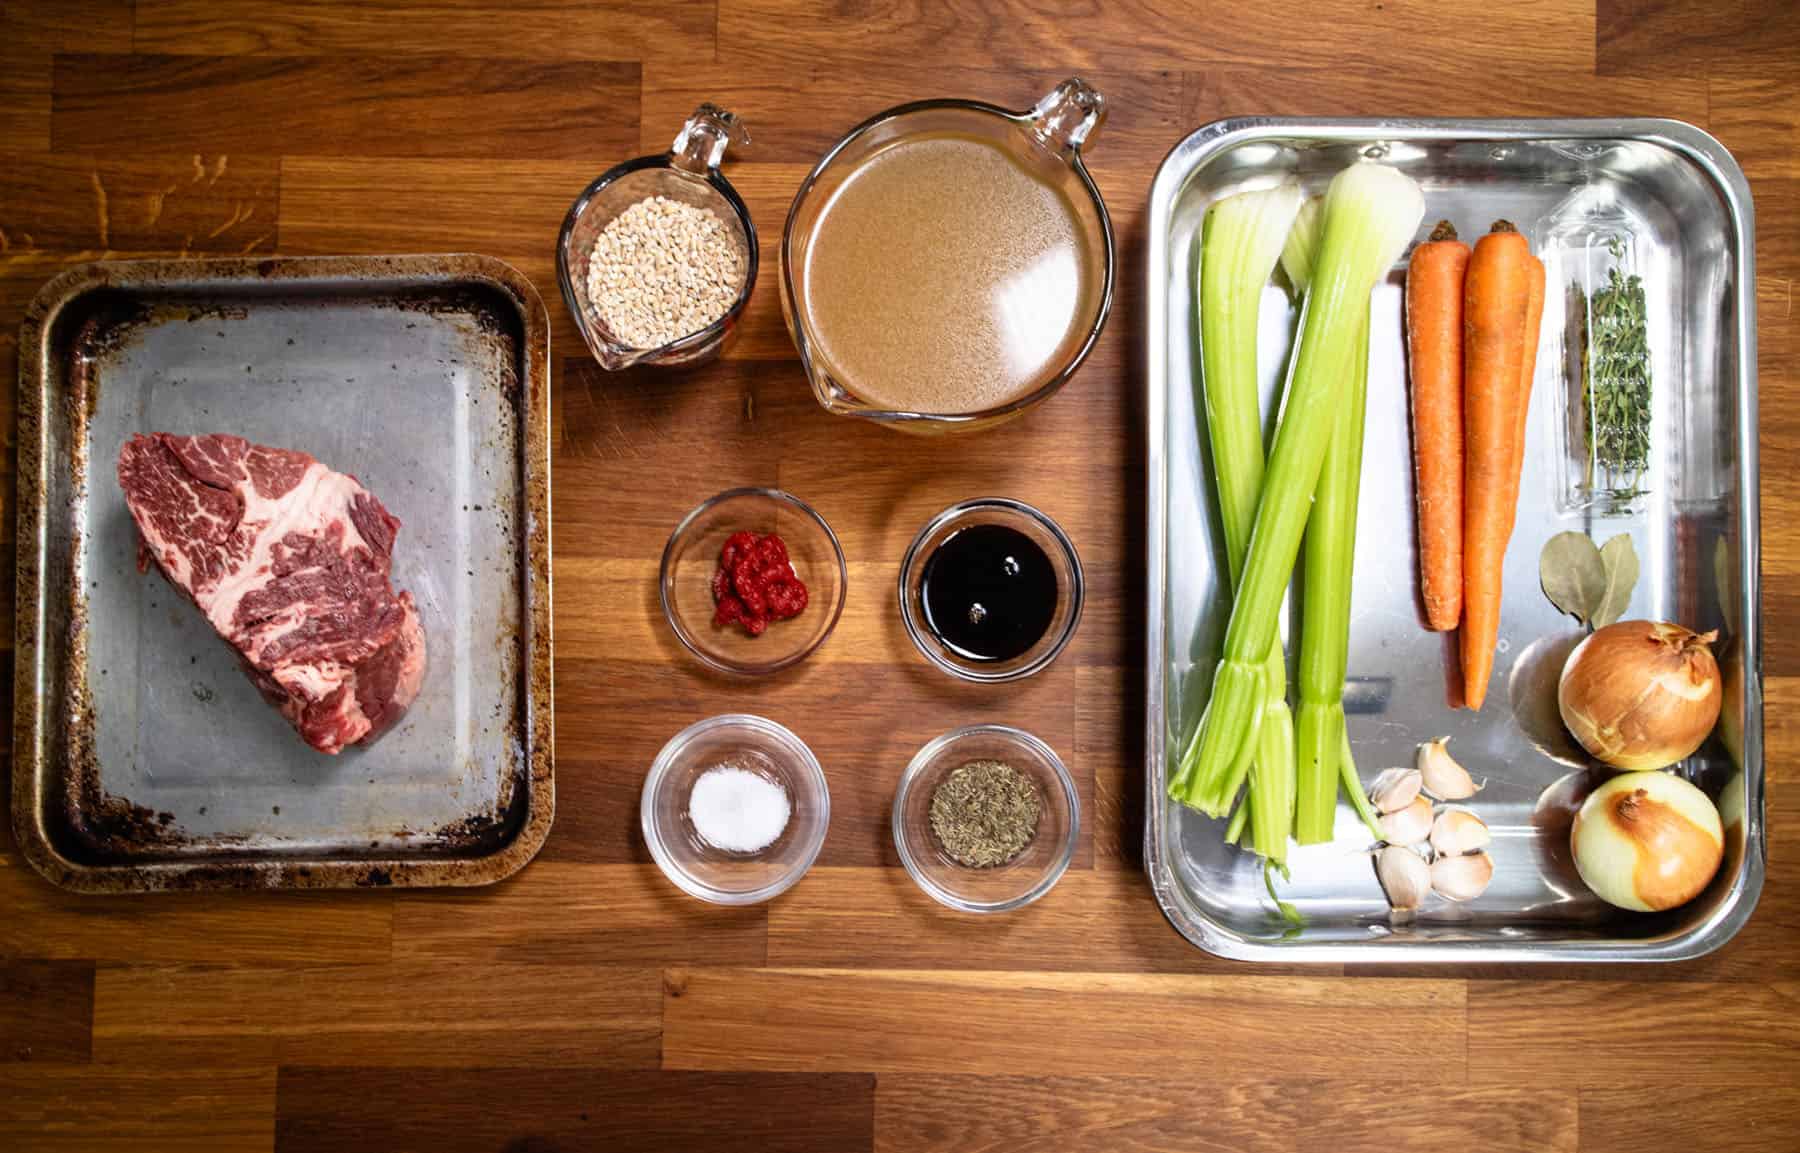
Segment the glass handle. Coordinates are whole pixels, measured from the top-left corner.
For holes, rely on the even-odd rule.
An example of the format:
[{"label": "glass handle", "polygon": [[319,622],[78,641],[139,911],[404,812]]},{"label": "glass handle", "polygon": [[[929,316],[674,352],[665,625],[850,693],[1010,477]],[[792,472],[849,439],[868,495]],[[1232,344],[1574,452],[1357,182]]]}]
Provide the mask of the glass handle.
[{"label": "glass handle", "polygon": [[1079,77],[1073,77],[1064,81],[1040,100],[1027,115],[1034,133],[1055,151],[1077,154],[1104,122],[1106,115],[1106,103],[1101,93]]},{"label": "glass handle", "polygon": [[703,177],[718,169],[729,143],[743,147],[749,145],[750,137],[742,123],[734,114],[708,102],[700,105],[685,123],[673,143],[670,154],[670,163],[675,167]]}]

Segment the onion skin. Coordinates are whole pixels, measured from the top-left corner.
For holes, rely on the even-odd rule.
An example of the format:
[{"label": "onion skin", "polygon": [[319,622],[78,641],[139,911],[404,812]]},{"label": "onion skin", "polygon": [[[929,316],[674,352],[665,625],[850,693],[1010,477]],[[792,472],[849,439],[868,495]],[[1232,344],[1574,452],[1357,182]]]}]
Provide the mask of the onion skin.
[{"label": "onion skin", "polygon": [[1689,757],[1705,740],[1719,719],[1723,679],[1709,646],[1718,633],[1697,634],[1676,624],[1640,620],[1615,623],[1592,634],[1572,651],[1559,681],[1558,704],[1564,724],[1588,753],[1616,769],[1643,771],[1663,768]]},{"label": "onion skin", "polygon": [[1676,907],[1696,897],[1715,876],[1723,857],[1723,831],[1717,810],[1701,790],[1680,777],[1656,771],[1618,775],[1595,790],[1581,806],[1571,830],[1571,848],[1581,880],[1604,902],[1635,911],[1657,911]]}]

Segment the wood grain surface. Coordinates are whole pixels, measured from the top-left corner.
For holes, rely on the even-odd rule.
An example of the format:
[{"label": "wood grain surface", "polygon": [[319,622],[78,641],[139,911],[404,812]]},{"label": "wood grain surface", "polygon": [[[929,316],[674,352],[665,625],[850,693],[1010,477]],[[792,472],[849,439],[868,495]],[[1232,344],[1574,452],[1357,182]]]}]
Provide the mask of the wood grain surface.
[{"label": "wood grain surface", "polygon": [[[1800,385],[1793,285],[1800,272],[1800,28],[1783,0],[1331,0],[1292,11],[1251,0],[1079,4],[810,0],[0,0],[0,584],[0,603],[12,604],[14,386],[18,318],[38,286],[70,263],[141,255],[478,250],[513,262],[538,285],[553,313],[558,820],[539,861],[486,891],[74,899],[41,882],[0,837],[0,1150],[557,1151],[727,1149],[830,1151],[1339,1150],[1468,1147],[1529,1151],[1800,1149],[1800,822],[1790,797],[1800,736]],[[1678,968],[1253,969],[1200,954],[1164,924],[1141,874],[1143,207],[1155,165],[1182,134],[1221,115],[1662,115],[1708,127],[1741,159],[1756,197],[1771,862],[1762,905],[1740,937],[1717,955]],[[960,94],[1020,106],[1076,70],[1108,94],[1112,113],[1089,158],[1118,224],[1121,292],[1101,345],[1073,385],[1025,419],[970,441],[919,442],[827,416],[812,401],[781,320],[773,244],[796,185],[824,148],[865,116],[901,100]],[[729,169],[763,231],[765,266],[739,338],[722,362],[674,374],[603,374],[584,353],[555,290],[552,243],[570,199],[604,167],[667,143],[701,99],[739,111],[755,139]],[[1017,722],[1046,738],[1074,768],[1088,819],[1075,865],[1049,900],[1000,921],[947,914],[909,884],[885,833],[888,798],[910,752],[947,727],[979,719]],[[747,708],[792,725],[829,767],[835,821],[818,869],[774,904],[724,912],[684,899],[650,863],[635,817],[643,769],[670,734],[703,715]],[[852,593],[833,640],[798,669],[749,687],[702,674],[663,627],[651,589],[664,536],[686,508],[726,486],[776,483],[812,499],[843,537]],[[925,667],[907,643],[887,590],[915,527],[951,500],[989,491],[1039,503],[1071,532],[1087,561],[1092,600],[1075,644],[1047,674],[1015,687],[955,687]],[[11,627],[0,623],[0,674],[11,671]]]}]

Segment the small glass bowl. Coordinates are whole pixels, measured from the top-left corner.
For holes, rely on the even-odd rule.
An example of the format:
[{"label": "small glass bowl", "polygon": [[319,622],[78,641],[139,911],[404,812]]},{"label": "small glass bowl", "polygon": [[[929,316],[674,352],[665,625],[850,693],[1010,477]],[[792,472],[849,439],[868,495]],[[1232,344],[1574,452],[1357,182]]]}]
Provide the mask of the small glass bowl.
[{"label": "small glass bowl", "polygon": [[[955,729],[928,742],[911,760],[898,785],[892,808],[892,836],[906,870],[923,891],[947,907],[973,913],[1005,912],[1022,907],[1042,897],[1057,883],[1072,859],[1079,836],[1080,806],[1073,778],[1055,752],[1039,738],[1012,726],[988,724]],[[1042,805],[1037,834],[1017,858],[1001,866],[971,869],[951,859],[930,827],[930,805],[935,789],[951,771],[969,762],[984,759],[1002,760],[1029,777],[1038,788]]]},{"label": "small glass bowl", "polygon": [[[1052,519],[1031,505],[1005,498],[992,497],[964,501],[940,512],[921,529],[903,557],[897,593],[907,633],[918,650],[937,667],[956,677],[973,682],[1006,682],[1035,675],[1053,662],[1074,635],[1081,617],[1085,588],[1080,559],[1070,539]],[[923,580],[928,559],[950,536],[963,529],[984,524],[1000,524],[1025,534],[1041,547],[1053,567],[1058,583],[1057,607],[1042,637],[1029,650],[1007,661],[976,661],[940,641],[928,627],[923,601]]]},{"label": "small glass bowl", "polygon": [[[764,488],[741,488],[724,491],[694,508],[673,530],[663,553],[659,581],[661,603],[666,620],[681,642],[708,666],[737,675],[764,675],[790,666],[808,656],[830,635],[843,610],[848,574],[841,546],[827,522],[805,502],[783,491]],[[787,547],[793,568],[808,590],[809,604],[797,617],[772,622],[762,636],[750,636],[739,626],[715,626],[712,582],[725,540],[737,531],[780,534]]]},{"label": "small glass bowl", "polygon": [[[723,347],[751,296],[760,264],[757,237],[747,206],[719,169],[728,144],[749,145],[748,132],[733,114],[706,102],[687,120],[669,152],[638,157],[609,169],[584,189],[567,212],[556,248],[558,278],[566,306],[594,357],[606,370],[619,370],[639,364],[671,366],[695,363],[715,355]],[[656,348],[639,348],[621,341],[601,321],[588,299],[589,258],[595,241],[606,226],[633,203],[658,195],[708,210],[727,224],[744,270],[744,284],[730,310],[707,327]]]},{"label": "small glass bowl", "polygon": [[[639,805],[642,831],[653,858],[668,878],[689,895],[720,905],[747,905],[769,900],[792,886],[807,872],[822,848],[831,816],[827,782],[818,760],[796,735],[780,724],[749,714],[727,714],[699,721],[676,735],[660,750],[645,780]],[[782,785],[792,807],[787,825],[773,843],[757,852],[741,853],[714,848],[700,837],[687,813],[688,803],[695,782],[705,771],[725,763],[757,772]]]}]

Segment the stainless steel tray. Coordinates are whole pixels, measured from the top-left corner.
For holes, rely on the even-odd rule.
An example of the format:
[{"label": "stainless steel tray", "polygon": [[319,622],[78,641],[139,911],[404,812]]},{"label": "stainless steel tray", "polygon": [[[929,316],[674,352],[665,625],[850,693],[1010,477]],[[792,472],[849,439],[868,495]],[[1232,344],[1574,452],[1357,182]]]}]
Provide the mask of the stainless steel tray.
[{"label": "stainless steel tray", "polygon": [[[79,891],[487,884],[523,866],[542,844],[552,819],[547,312],[528,280],[507,265],[483,256],[92,263],[50,281],[28,311],[20,339],[18,598],[13,815],[21,851],[51,881]],[[137,431],[226,432],[306,452],[361,479],[403,522],[395,552],[395,585],[413,592],[427,634],[428,669],[421,693],[399,725],[372,745],[329,757],[313,752],[263,700],[206,623],[160,576],[136,571],[136,536],[114,473],[120,443]]]},{"label": "stainless steel tray", "polygon": [[[1684,124],[1661,120],[1480,121],[1235,119],[1211,124],[1180,142],[1162,165],[1151,192],[1149,286],[1148,635],[1146,869],[1159,902],[1178,931],[1213,954],[1256,961],[1532,961],[1673,960],[1698,956],[1726,942],[1749,917],[1764,878],[1753,241],[1750,190],[1737,164],[1711,136]],[[1320,190],[1333,173],[1361,155],[1377,155],[1411,173],[1426,189],[1426,229],[1443,216],[1471,234],[1504,216],[1538,239],[1544,215],[1584,182],[1603,183],[1640,232],[1651,266],[1656,417],[1652,494],[1642,515],[1623,521],[1559,513],[1551,479],[1560,308],[1548,306],[1528,436],[1526,477],[1504,575],[1503,630],[1489,702],[1479,714],[1445,705],[1446,640],[1424,629],[1418,603],[1399,267],[1377,290],[1346,707],[1363,778],[1385,766],[1410,763],[1415,742],[1450,733],[1459,759],[1490,782],[1474,803],[1495,832],[1496,877],[1485,895],[1466,905],[1433,904],[1412,925],[1393,925],[1366,855],[1367,836],[1342,805],[1334,844],[1296,849],[1283,895],[1300,908],[1305,926],[1289,931],[1270,906],[1256,859],[1224,845],[1221,825],[1168,800],[1162,784],[1203,703],[1227,614],[1221,593],[1222,553],[1194,415],[1195,326],[1192,289],[1197,237],[1205,207],[1219,196],[1293,176]],[[1644,569],[1628,615],[1675,619],[1704,628],[1735,620],[1727,656],[1743,673],[1741,775],[1715,738],[1686,767],[1736,820],[1726,862],[1710,890],[1685,907],[1658,915],[1632,915],[1597,902],[1570,870],[1565,801],[1586,779],[1585,761],[1554,720],[1555,644],[1573,639],[1573,623],[1549,606],[1537,583],[1537,553],[1550,534],[1566,529],[1632,533]],[[1263,303],[1265,389],[1274,396],[1294,313],[1272,284]]]}]

